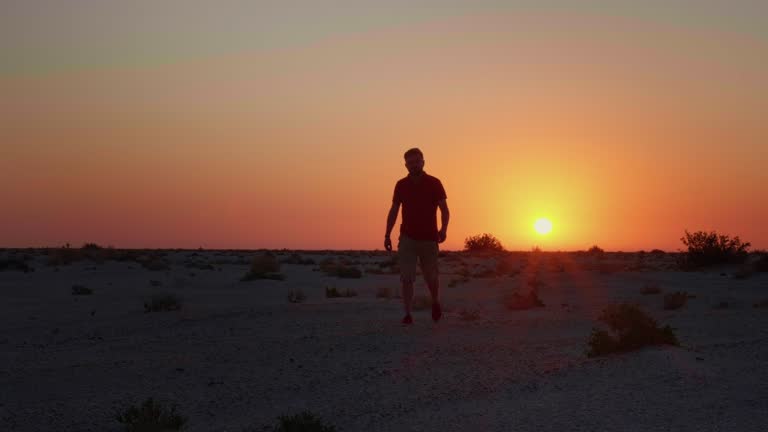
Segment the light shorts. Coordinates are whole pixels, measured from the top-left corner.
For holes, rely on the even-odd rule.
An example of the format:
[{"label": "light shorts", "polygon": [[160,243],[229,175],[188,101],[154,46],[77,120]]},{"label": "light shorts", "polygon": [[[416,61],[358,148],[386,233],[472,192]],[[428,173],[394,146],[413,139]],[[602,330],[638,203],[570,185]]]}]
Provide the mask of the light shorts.
[{"label": "light shorts", "polygon": [[438,242],[427,240],[416,240],[400,233],[398,245],[398,260],[401,272],[401,281],[414,283],[416,277],[417,259],[418,258],[424,278],[428,281],[438,278]]}]

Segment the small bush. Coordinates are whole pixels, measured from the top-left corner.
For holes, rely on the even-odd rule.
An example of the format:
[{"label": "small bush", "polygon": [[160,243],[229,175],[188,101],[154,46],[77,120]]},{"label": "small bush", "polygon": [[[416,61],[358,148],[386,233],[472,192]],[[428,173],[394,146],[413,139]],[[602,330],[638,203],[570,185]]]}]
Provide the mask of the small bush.
[{"label": "small bush", "polygon": [[625,303],[609,306],[603,310],[598,320],[607,324],[614,334],[594,327],[588,343],[589,348],[586,354],[590,357],[600,356],[636,350],[646,346],[659,345],[680,345],[670,326],[659,328],[655,320],[648,315],[636,305]]},{"label": "small bush", "polygon": [[490,234],[485,233],[480,235],[471,236],[465,239],[464,250],[472,252],[481,252],[485,251],[496,252],[502,252],[504,249],[501,243],[497,238]]},{"label": "small bush", "polygon": [[305,265],[312,265],[316,264],[314,260],[310,258],[303,258],[300,254],[296,253],[292,253],[289,257],[282,260],[281,261],[282,264]]},{"label": "small bush", "polygon": [[7,258],[3,259],[0,259],[0,271],[21,271],[25,273],[34,271],[34,268],[30,267],[23,259],[15,258]]},{"label": "small bush", "polygon": [[336,432],[335,426],[328,424],[318,416],[308,411],[305,411],[291,416],[285,415],[278,417],[280,424],[274,428],[273,432]]},{"label": "small bush", "polygon": [[89,295],[93,294],[93,290],[89,288],[82,285],[74,285],[71,287],[72,295]]},{"label": "small bush", "polygon": [[327,258],[320,263],[320,271],[329,276],[334,276],[340,278],[362,278],[362,272],[359,268],[349,265],[344,262],[337,262],[333,259]]},{"label": "small bush", "polygon": [[155,257],[143,257],[137,260],[142,267],[150,271],[165,271],[170,270],[170,264],[166,261],[159,257],[153,256]]},{"label": "small bush", "polygon": [[120,412],[116,412],[115,416],[119,423],[124,424],[127,432],[158,432],[180,430],[188,420],[181,415],[176,413],[176,404],[168,407],[161,403],[155,402],[151,397],[144,401],[140,407],[132,406]]},{"label": "small bush", "polygon": [[335,276],[339,278],[362,278],[362,273],[360,269],[356,267],[346,266],[340,266],[336,268],[335,272],[331,275]]},{"label": "small bush", "polygon": [[595,255],[600,255],[604,254],[604,250],[598,246],[596,245],[594,245],[588,249],[587,252],[588,254]]},{"label": "small bush", "polygon": [[303,302],[306,298],[306,296],[303,292],[302,290],[298,289],[294,290],[290,290],[287,298],[289,302],[294,303],[299,303]]},{"label": "small bush", "polygon": [[641,290],[641,294],[646,295],[650,295],[659,294],[662,292],[661,291],[660,287],[656,284],[646,284]]},{"label": "small bush", "polygon": [[376,296],[378,298],[384,298],[389,299],[393,296],[389,287],[379,287],[377,291]]},{"label": "small bush", "polygon": [[343,291],[339,290],[334,286],[330,287],[325,287],[326,298],[350,297],[357,296],[357,292],[349,288]]},{"label": "small bush", "polygon": [[687,302],[688,298],[688,294],[685,292],[675,292],[664,295],[664,310],[674,310],[679,309],[684,306]]},{"label": "small bush", "polygon": [[153,295],[149,300],[144,302],[145,312],[168,311],[177,310],[181,308],[183,302],[179,296],[171,293],[161,294]]},{"label": "small bush", "polygon": [[280,271],[280,264],[275,255],[270,252],[265,253],[261,254],[254,257],[251,265],[250,272],[254,274],[259,274],[276,273]]},{"label": "small bush", "polygon": [[719,235],[714,231],[710,232],[698,231],[694,233],[689,233],[686,229],[685,236],[680,239],[688,249],[687,253],[681,255],[679,262],[680,267],[686,270],[711,266],[720,264],[741,263],[747,258],[750,242],[742,243],[737,235],[732,239],[727,235]]},{"label": "small bush", "polygon": [[755,274],[754,266],[743,265],[735,271],[732,276],[735,279],[745,279],[749,278]]},{"label": "small bush", "polygon": [[541,307],[545,307],[545,305],[538,296],[537,290],[532,290],[527,294],[522,295],[516,292],[504,296],[503,303],[506,308],[510,310],[526,310]]},{"label": "small bush", "polygon": [[280,270],[280,264],[275,256],[271,252],[267,252],[254,257],[251,267],[247,273],[241,278],[241,281],[250,281],[259,279],[280,280],[284,280],[285,276],[279,272]]}]

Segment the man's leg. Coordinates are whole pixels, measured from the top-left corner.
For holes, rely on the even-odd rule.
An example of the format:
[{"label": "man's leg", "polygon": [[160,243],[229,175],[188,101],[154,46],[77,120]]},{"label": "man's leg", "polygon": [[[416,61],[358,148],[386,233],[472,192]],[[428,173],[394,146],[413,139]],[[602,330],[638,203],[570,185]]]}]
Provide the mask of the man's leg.
[{"label": "man's leg", "polygon": [[417,252],[415,248],[414,241],[405,236],[401,235],[398,244],[398,260],[401,272],[402,294],[405,315],[410,317],[412,310],[412,303],[414,295],[414,284],[416,272],[417,258]]},{"label": "man's leg", "polygon": [[425,243],[419,258],[423,275],[430,292],[432,300],[432,315],[434,320],[437,321],[442,317],[442,309],[440,304],[439,287],[438,253],[438,242]]}]

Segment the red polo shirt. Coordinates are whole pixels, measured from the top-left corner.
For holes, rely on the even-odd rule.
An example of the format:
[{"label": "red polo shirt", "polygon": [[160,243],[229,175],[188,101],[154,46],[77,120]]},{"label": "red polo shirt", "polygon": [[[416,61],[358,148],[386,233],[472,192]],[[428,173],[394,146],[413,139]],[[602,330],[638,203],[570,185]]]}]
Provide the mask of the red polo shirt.
[{"label": "red polo shirt", "polygon": [[422,171],[421,178],[417,181],[409,176],[404,177],[396,183],[393,196],[393,203],[402,202],[402,222],[400,226],[400,233],[416,240],[426,240],[439,241],[438,234],[436,215],[438,201],[447,198],[443,185],[439,179]]}]

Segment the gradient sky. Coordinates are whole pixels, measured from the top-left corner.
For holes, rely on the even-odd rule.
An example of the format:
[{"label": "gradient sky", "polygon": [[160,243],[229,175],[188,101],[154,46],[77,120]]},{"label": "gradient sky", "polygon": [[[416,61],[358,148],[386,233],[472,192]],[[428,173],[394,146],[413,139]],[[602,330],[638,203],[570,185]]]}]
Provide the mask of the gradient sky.
[{"label": "gradient sky", "polygon": [[[118,247],[381,249],[395,181],[407,175],[402,155],[410,146],[423,149],[428,173],[442,179],[452,217],[444,249],[461,249],[466,236],[491,232],[509,249],[579,250],[596,244],[607,250],[681,249],[684,230],[716,230],[751,242],[753,248],[768,248],[768,121],[768,2],[687,0],[603,1],[404,1],[202,1],[4,0],[0,5],[0,247],[53,246],[91,242]],[[555,229],[544,238],[531,227],[538,216],[550,217]],[[400,216],[392,235],[397,238]]]}]

